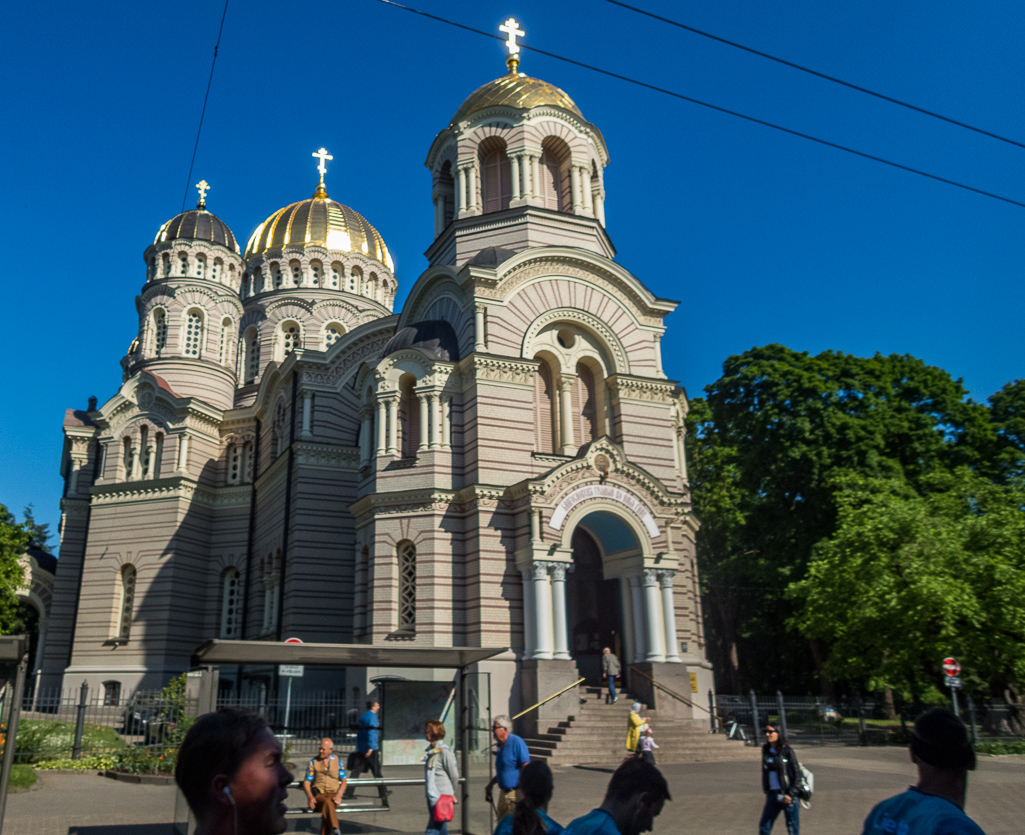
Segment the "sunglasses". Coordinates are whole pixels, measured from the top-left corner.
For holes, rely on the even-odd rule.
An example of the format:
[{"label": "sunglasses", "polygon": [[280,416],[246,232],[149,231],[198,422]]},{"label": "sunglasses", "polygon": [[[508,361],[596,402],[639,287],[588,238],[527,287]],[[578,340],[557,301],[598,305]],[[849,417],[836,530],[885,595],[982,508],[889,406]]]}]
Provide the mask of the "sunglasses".
[{"label": "sunglasses", "polygon": [[777,734],[778,732],[777,730],[773,729],[766,729],[764,733],[767,735]]}]

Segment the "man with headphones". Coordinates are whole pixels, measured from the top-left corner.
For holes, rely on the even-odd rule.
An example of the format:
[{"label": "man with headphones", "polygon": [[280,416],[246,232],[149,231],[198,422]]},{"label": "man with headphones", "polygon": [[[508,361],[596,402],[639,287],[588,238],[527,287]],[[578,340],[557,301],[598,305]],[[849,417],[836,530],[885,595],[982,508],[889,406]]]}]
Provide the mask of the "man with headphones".
[{"label": "man with headphones", "polygon": [[197,820],[195,835],[276,835],[286,830],[285,820],[287,789],[293,778],[282,762],[283,748],[261,716],[243,710],[224,709],[200,717],[189,731],[179,751],[174,777]]}]

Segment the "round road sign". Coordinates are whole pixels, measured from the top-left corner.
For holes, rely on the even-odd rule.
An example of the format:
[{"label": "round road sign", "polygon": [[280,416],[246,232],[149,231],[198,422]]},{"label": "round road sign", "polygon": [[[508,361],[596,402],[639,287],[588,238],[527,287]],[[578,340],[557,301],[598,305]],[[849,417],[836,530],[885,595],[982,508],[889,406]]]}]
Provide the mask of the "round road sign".
[{"label": "round road sign", "polygon": [[954,657],[948,657],[943,660],[943,670],[946,675],[952,677],[957,676],[961,671],[961,666]]},{"label": "round road sign", "polygon": [[296,637],[290,637],[283,642],[289,644],[302,644],[303,642],[302,640]]}]

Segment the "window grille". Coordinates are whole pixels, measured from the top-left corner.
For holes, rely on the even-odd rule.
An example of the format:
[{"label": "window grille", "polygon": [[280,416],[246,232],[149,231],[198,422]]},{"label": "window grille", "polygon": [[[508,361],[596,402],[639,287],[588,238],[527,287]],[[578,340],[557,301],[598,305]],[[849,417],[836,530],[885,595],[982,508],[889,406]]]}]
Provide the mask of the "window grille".
[{"label": "window grille", "polygon": [[181,275],[186,277],[188,273],[188,259],[186,254],[182,254],[179,256]]},{"label": "window grille", "polygon": [[299,346],[300,333],[298,325],[293,323],[289,323],[283,326],[284,340],[284,354],[286,355],[296,350]]},{"label": "window grille", "polygon": [[197,257],[196,275],[199,277],[203,277],[205,268],[205,259],[202,255]]},{"label": "window grille", "polygon": [[228,568],[222,576],[222,604],[220,628],[220,638],[225,639],[233,639],[238,637],[239,613],[239,571],[235,568]]},{"label": "window grille", "polygon": [[246,376],[247,381],[251,382],[258,376],[260,368],[260,343],[258,333],[254,333],[249,336],[248,355],[248,364]]},{"label": "window grille", "polygon": [[196,310],[190,310],[187,317],[185,345],[184,352],[185,356],[189,356],[198,358],[200,356],[202,333],[202,314]]},{"label": "window grille", "polygon": [[222,365],[230,366],[230,341],[232,336],[231,327],[231,320],[227,318],[222,320],[221,331],[221,336],[219,348],[219,363]]},{"label": "window grille", "polygon": [[134,598],[136,582],[136,570],[134,566],[128,565],[122,569],[121,576],[122,588],[121,611],[119,621],[118,637],[126,642],[130,636],[134,603]]},{"label": "window grille", "polygon": [[338,289],[341,269],[340,265],[336,264],[332,264],[331,279],[331,287],[334,289]]},{"label": "window grille", "polygon": [[120,703],[121,687],[121,682],[117,681],[108,681],[103,683],[104,692],[103,701],[103,706],[118,706]]},{"label": "window grille", "polygon": [[241,464],[241,448],[238,444],[234,444],[229,447],[228,461],[229,467],[228,480],[230,484],[235,484],[239,483],[240,470]]},{"label": "window grille", "polygon": [[155,336],[155,349],[158,354],[166,347],[167,335],[167,319],[165,311],[159,308],[154,311],[153,317]]},{"label": "window grille", "polygon": [[332,324],[326,329],[325,336],[325,349],[330,348],[340,337],[343,331],[340,325]]},{"label": "window grille", "polygon": [[415,630],[416,622],[416,546],[411,542],[400,543],[398,550],[399,572],[399,619],[398,626],[400,630],[411,631]]}]

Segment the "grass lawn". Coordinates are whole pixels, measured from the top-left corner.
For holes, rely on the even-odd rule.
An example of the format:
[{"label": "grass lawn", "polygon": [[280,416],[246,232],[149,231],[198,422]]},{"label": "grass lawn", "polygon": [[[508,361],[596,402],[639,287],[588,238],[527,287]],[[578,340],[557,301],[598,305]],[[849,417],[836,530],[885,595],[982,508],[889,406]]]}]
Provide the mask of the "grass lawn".
[{"label": "grass lawn", "polygon": [[22,764],[13,764],[10,779],[9,786],[13,789],[28,789],[37,781],[38,776],[34,769],[30,766]]},{"label": "grass lawn", "polygon": [[[19,724],[17,739],[17,758],[22,762],[32,763],[41,760],[52,760],[70,758],[74,744],[75,722],[39,720],[25,720]],[[127,744],[116,731],[109,727],[87,723],[83,726],[82,749],[82,756],[119,751],[128,748]]]}]

